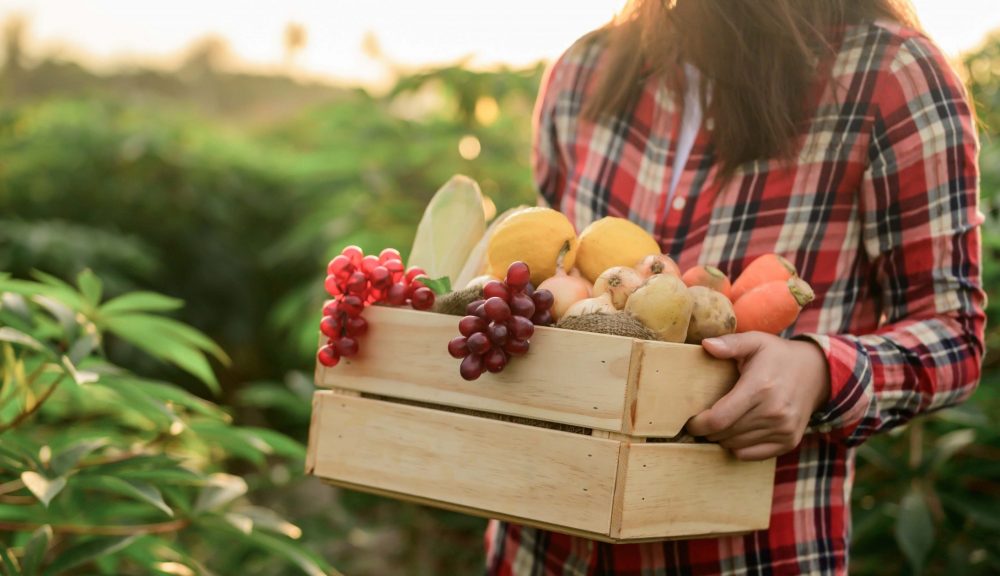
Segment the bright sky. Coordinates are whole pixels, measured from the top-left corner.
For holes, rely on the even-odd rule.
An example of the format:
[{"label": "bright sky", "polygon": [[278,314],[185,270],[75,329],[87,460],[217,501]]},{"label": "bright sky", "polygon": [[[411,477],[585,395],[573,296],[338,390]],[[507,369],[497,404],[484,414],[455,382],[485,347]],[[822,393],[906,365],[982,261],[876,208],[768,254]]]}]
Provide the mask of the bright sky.
[{"label": "bright sky", "polygon": [[[451,61],[473,54],[478,65],[498,63],[524,64],[554,57],[579,36],[609,20],[625,0],[506,0],[488,3],[474,0],[353,0],[0,0],[0,18],[15,12],[30,20],[29,48],[33,53],[57,51],[64,56],[83,58],[93,64],[143,60],[169,62],[194,39],[210,34],[222,35],[241,60],[258,67],[279,66],[283,60],[283,33],[287,22],[301,23],[308,32],[308,43],[297,59],[298,69],[308,74],[377,83],[388,78],[386,68],[366,55],[362,47],[367,34],[374,33],[383,52],[390,60],[410,66]],[[931,35],[951,56],[978,44],[989,30],[1000,28],[1000,7],[997,0],[915,0],[919,15]]]}]

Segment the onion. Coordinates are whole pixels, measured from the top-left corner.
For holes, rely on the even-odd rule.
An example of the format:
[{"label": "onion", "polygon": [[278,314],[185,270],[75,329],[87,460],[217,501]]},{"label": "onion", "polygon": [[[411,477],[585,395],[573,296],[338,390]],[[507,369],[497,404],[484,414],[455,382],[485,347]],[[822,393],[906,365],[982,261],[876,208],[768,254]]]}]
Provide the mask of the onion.
[{"label": "onion", "polygon": [[617,310],[621,310],[625,307],[628,297],[643,284],[644,279],[635,269],[622,266],[616,266],[606,270],[599,276],[594,285],[593,293],[595,297],[609,293],[611,302]]},{"label": "onion", "polygon": [[613,314],[618,311],[613,304],[610,293],[606,292],[598,296],[578,301],[571,306],[565,313],[565,317],[583,316],[593,314]]},{"label": "onion", "polygon": [[680,269],[676,262],[668,256],[663,254],[652,254],[643,258],[635,267],[635,268],[642,278],[647,279],[651,276],[657,274],[666,274],[680,277],[681,273]]},{"label": "onion", "polygon": [[568,275],[561,267],[557,267],[557,271],[555,275],[543,281],[536,289],[549,291],[553,294],[554,303],[550,311],[555,320],[560,319],[573,304],[590,297],[591,293],[591,286],[585,279]]}]

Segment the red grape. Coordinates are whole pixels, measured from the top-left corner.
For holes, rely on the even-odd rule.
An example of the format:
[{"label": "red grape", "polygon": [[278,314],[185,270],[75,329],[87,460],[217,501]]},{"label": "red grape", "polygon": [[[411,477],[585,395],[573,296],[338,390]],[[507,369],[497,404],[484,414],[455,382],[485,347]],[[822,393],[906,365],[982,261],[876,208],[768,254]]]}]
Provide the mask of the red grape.
[{"label": "red grape", "polygon": [[484,369],[483,362],[481,356],[473,354],[470,354],[463,359],[460,366],[460,375],[466,380],[470,381],[475,380],[480,377]]},{"label": "red grape", "polygon": [[477,306],[474,312],[474,315],[485,320],[489,320],[489,319],[485,311],[485,301],[479,301],[483,302]]},{"label": "red grape", "polygon": [[324,286],[328,294],[335,297],[341,294],[342,292],[339,282],[339,279],[334,275],[328,275],[325,280]]},{"label": "red grape", "polygon": [[470,352],[467,345],[467,339],[463,336],[457,336],[448,342],[448,352],[452,357],[457,359],[466,357]]},{"label": "red grape", "polygon": [[462,318],[459,322],[459,332],[464,336],[468,337],[475,333],[482,332],[487,329],[487,322],[483,319],[479,317],[470,315]]},{"label": "red grape", "polygon": [[401,261],[402,259],[400,253],[396,249],[392,248],[386,248],[380,252],[378,259],[380,263],[384,263],[390,260]]},{"label": "red grape", "polygon": [[341,254],[349,258],[351,262],[355,267],[360,266],[363,256],[363,252],[358,246],[352,245],[343,249]]},{"label": "red grape", "polygon": [[510,304],[510,308],[513,315],[526,318],[530,318],[535,314],[536,307],[531,297],[524,294],[516,294],[511,297]]},{"label": "red grape", "polygon": [[368,295],[365,301],[369,304],[373,304],[382,301],[385,294],[383,291],[375,288],[370,288]]},{"label": "red grape", "polygon": [[507,285],[516,290],[520,290],[530,282],[530,271],[527,264],[520,261],[516,261],[509,266],[507,272],[506,281]]},{"label": "red grape", "polygon": [[480,355],[486,352],[490,347],[490,341],[484,332],[477,332],[467,337],[467,345],[471,354]]},{"label": "red grape", "polygon": [[346,336],[339,338],[336,344],[336,348],[341,357],[354,357],[358,352],[358,343],[356,339]]},{"label": "red grape", "polygon": [[373,287],[383,290],[388,288],[392,283],[392,274],[383,266],[379,265],[373,269],[369,277]]},{"label": "red grape", "polygon": [[339,362],[340,356],[335,347],[327,345],[319,349],[317,356],[318,361],[324,366],[329,367],[335,367]]},{"label": "red grape", "polygon": [[435,294],[430,288],[425,287],[421,287],[413,292],[411,304],[415,310],[427,310],[434,306]]},{"label": "red grape", "polygon": [[535,290],[533,284],[529,282],[522,290],[522,293],[528,296],[532,296]]},{"label": "red grape", "polygon": [[361,272],[354,272],[349,279],[346,286],[348,293],[358,296],[363,295],[367,288],[368,284],[367,276]]},{"label": "red grape", "polygon": [[489,281],[483,287],[483,298],[488,299],[492,297],[498,297],[505,301],[509,301],[510,297],[511,297],[510,292],[505,284],[499,281]]},{"label": "red grape", "polygon": [[553,324],[553,318],[549,310],[542,312],[537,312],[532,318],[532,322],[536,325],[547,326]]},{"label": "red grape", "polygon": [[398,282],[402,277],[404,270],[404,266],[402,262],[398,260],[387,260],[381,264],[392,274],[394,282]]},{"label": "red grape", "polygon": [[344,255],[338,255],[329,262],[327,270],[328,274],[339,276],[346,275],[353,271],[353,265],[350,258]]},{"label": "red grape", "polygon": [[358,316],[362,312],[364,305],[362,301],[358,296],[350,295],[343,297],[338,303],[338,310],[345,313],[349,316]]},{"label": "red grape", "polygon": [[345,326],[346,330],[346,335],[355,338],[362,336],[367,332],[368,324],[366,320],[359,316],[347,318]]},{"label": "red grape", "polygon": [[417,277],[426,275],[426,272],[422,268],[414,266],[409,268],[406,272],[405,277],[407,282],[411,282],[417,278]]},{"label": "red grape", "polygon": [[552,294],[549,290],[543,289],[534,292],[531,297],[538,312],[545,312],[550,310],[554,302],[554,298]]},{"label": "red grape", "polygon": [[342,325],[336,316],[327,316],[322,319],[320,326],[320,331],[329,338],[338,338],[341,334]]},{"label": "red grape", "polygon": [[480,306],[484,304],[485,300],[480,299],[472,302],[467,305],[466,311],[466,315],[476,315],[476,311]]},{"label": "red grape", "polygon": [[368,255],[363,258],[361,262],[360,269],[366,276],[370,276],[375,267],[381,266],[381,264],[378,257],[373,255]]},{"label": "red grape", "polygon": [[488,327],[486,332],[490,341],[496,345],[501,346],[506,342],[508,335],[508,330],[507,326],[501,323],[492,322]]},{"label": "red grape", "polygon": [[529,349],[529,342],[525,340],[513,339],[509,339],[503,347],[505,352],[512,356],[520,356],[526,354]]},{"label": "red grape", "polygon": [[494,373],[502,371],[507,362],[507,357],[504,351],[498,347],[494,347],[487,352],[483,357],[485,367],[489,372]]},{"label": "red grape", "polygon": [[407,289],[407,298],[412,298],[414,293],[419,289],[426,287],[423,283],[418,280],[414,280],[408,282]]},{"label": "red grape", "polygon": [[337,314],[338,310],[338,304],[337,300],[331,300],[324,305],[323,310],[323,316],[333,316]]},{"label": "red grape", "polygon": [[511,311],[509,305],[502,299],[497,297],[493,297],[486,300],[484,305],[486,314],[491,321],[501,322],[505,321],[511,317]]},{"label": "red grape", "polygon": [[389,288],[386,294],[386,302],[392,306],[402,306],[406,301],[407,287],[401,283],[394,283]]},{"label": "red grape", "polygon": [[534,325],[529,318],[518,316],[513,317],[508,325],[510,337],[519,340],[527,340],[534,334]]}]

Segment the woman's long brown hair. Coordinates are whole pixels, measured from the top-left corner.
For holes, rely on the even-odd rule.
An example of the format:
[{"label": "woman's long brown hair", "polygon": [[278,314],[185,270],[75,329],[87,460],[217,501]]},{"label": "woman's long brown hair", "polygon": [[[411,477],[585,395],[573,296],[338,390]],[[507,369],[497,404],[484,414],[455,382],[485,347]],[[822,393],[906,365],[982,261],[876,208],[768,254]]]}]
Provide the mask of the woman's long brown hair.
[{"label": "woman's long brown hair", "polygon": [[[598,33],[606,38],[608,53],[593,95],[584,105],[584,115],[590,119],[625,114],[635,101],[650,73],[662,76],[673,89],[682,89],[683,75],[678,73],[680,62],[690,62],[702,72],[701,100],[714,124],[714,145],[722,176],[727,179],[744,162],[769,158],[788,158],[794,153],[795,139],[805,115],[807,99],[818,71],[817,64],[834,49],[838,33],[848,24],[884,18],[917,28],[916,16],[909,0],[631,0],[621,16]],[[706,86],[711,85],[711,98],[707,98]]]}]

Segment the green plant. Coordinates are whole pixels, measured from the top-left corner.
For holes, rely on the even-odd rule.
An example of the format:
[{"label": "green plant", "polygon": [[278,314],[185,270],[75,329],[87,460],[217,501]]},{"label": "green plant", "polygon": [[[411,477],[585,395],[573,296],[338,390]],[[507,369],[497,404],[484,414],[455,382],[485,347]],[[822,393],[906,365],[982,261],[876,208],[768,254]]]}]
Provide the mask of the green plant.
[{"label": "green plant", "polygon": [[290,564],[311,575],[330,574],[333,568],[297,541],[301,530],[270,510],[250,503],[248,481],[225,468],[239,463],[259,467],[281,460],[301,461],[302,445],[271,430],[234,425],[225,410],[170,383],[141,377],[108,361],[103,352],[109,340],[122,339],[157,359],[176,365],[215,391],[219,390],[207,356],[226,363],[226,354],[201,333],[162,314],[180,308],[181,301],[150,292],[133,292],[102,302],[102,282],[88,270],[79,275],[76,288],[46,274],[34,273],[38,281],[16,280],[0,274],[0,518],[0,574],[25,576],[88,573],[111,574],[214,574],[218,549],[240,553],[240,574],[272,574]]}]

